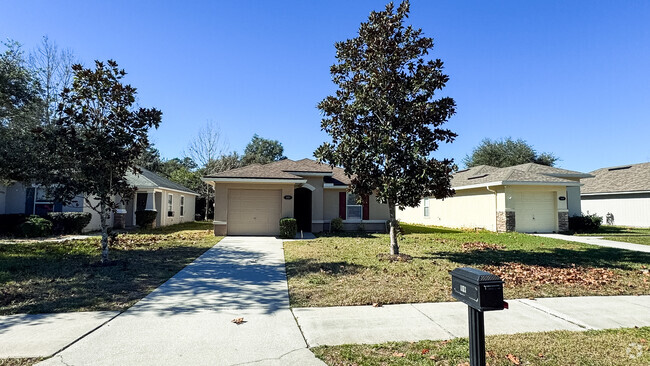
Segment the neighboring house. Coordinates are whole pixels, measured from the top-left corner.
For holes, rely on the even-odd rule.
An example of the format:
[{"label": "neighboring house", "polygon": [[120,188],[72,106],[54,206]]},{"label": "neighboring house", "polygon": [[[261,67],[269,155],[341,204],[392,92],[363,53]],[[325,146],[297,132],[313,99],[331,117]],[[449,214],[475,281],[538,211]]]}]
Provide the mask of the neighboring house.
[{"label": "neighboring house", "polygon": [[409,208],[397,212],[398,219],[404,222],[462,228],[480,228],[500,232],[512,231],[523,232],[555,232],[568,230],[568,216],[580,215],[580,179],[590,177],[589,174],[530,163],[504,168],[482,165],[453,173],[452,186],[456,192],[453,197],[442,200],[427,198],[421,200],[419,207]]},{"label": "neighboring house", "polygon": [[584,179],[581,195],[583,212],[590,214],[596,214],[603,217],[603,224],[608,223],[608,215],[610,224],[635,227],[650,227],[650,162],[637,164],[599,169],[592,172],[593,178]]},{"label": "neighboring house", "polygon": [[[127,199],[125,204],[109,217],[109,226],[127,227],[135,225],[135,210],[154,210],[159,212],[154,226],[162,226],[195,220],[195,201],[198,194],[182,186],[143,168],[141,174],[127,174],[127,181],[138,188],[135,195],[132,199]],[[91,221],[83,230],[87,232],[100,230],[100,222],[99,215],[86,204],[83,195],[76,196],[70,204],[64,205],[56,202],[47,196],[44,188],[33,185],[26,186],[21,183],[15,183],[9,186],[0,186],[0,214],[30,214],[44,215],[49,212],[89,212],[93,215]],[[91,204],[96,202],[92,197]]]},{"label": "neighboring house", "polygon": [[296,219],[299,231],[308,232],[329,231],[331,219],[342,217],[345,230],[385,231],[389,214],[387,205],[378,203],[373,195],[358,203],[355,195],[346,192],[350,181],[341,168],[328,166],[309,159],[296,161],[286,159],[263,165],[255,164],[206,176],[202,179],[215,188],[215,204],[214,229],[215,235],[279,235],[279,220],[284,217],[292,217]]}]

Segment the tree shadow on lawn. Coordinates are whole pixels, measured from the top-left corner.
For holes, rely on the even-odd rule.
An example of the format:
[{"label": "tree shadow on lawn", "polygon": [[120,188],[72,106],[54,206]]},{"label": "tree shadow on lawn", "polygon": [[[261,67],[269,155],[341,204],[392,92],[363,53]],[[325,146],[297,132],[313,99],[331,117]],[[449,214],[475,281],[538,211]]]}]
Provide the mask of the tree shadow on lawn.
[{"label": "tree shadow on lawn", "polygon": [[650,264],[650,254],[612,248],[588,248],[577,250],[572,250],[560,248],[555,248],[540,252],[521,250],[479,250],[463,252],[457,251],[441,251],[431,252],[426,256],[421,256],[417,258],[433,260],[443,259],[469,266],[498,265],[508,262],[520,263],[526,265],[535,265],[560,268],[574,264],[578,266],[630,270],[635,270],[634,264],[645,265]]},{"label": "tree shadow on lawn", "polygon": [[366,269],[366,266],[354,264],[345,261],[329,262],[322,262],[312,259],[297,259],[299,260],[287,261],[286,264],[286,272],[288,277],[295,277],[297,278],[307,276],[311,274],[322,273],[330,275],[347,275],[356,274]]},{"label": "tree shadow on lawn", "polygon": [[385,235],[385,233],[371,232],[347,231],[341,232],[327,232],[313,233],[318,238],[378,238],[382,235]]}]

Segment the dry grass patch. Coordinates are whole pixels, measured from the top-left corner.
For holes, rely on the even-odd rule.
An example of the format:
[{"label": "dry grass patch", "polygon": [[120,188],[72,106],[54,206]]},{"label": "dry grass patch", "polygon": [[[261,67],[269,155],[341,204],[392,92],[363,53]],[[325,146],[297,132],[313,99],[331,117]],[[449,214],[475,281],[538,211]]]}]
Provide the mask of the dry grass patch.
[{"label": "dry grass patch", "polygon": [[48,242],[0,244],[0,316],[9,314],[107,310],[124,310],[156,288],[218,242],[220,238],[214,237],[211,223],[196,222],[176,225],[136,233],[119,235],[118,240],[110,250],[111,266],[102,266],[98,264],[100,257],[100,244],[98,238],[60,242]]},{"label": "dry grass patch", "polygon": [[35,364],[43,360],[43,358],[6,358],[4,359],[0,359],[0,366],[30,366]]},{"label": "dry grass patch", "polygon": [[[553,332],[490,336],[486,337],[486,362],[492,366],[535,365],[555,366],[576,365],[604,366],[619,365],[650,365],[650,327],[580,332],[558,331]],[[321,346],[312,349],[315,355],[327,364],[332,366],[373,365],[468,365],[469,360],[468,341],[465,337],[448,341],[394,342],[376,345]]]},{"label": "dry grass patch", "polygon": [[411,257],[407,260],[389,260],[389,236],[381,234],[351,234],[347,236],[324,236],[315,240],[290,242],[285,243],[285,254],[292,306],[330,306],[452,301],[450,271],[458,267],[469,266],[500,273],[506,279],[505,298],[601,295],[627,295],[650,294],[650,278],[645,270],[650,263],[650,254],[588,245],[516,233],[497,234],[485,231],[465,231],[404,225],[405,233],[400,243],[402,253]]}]

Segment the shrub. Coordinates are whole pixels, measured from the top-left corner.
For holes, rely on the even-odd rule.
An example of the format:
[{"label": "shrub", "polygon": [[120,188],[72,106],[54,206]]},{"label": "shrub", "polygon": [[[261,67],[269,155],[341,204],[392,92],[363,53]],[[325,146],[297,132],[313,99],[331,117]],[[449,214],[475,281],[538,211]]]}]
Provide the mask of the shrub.
[{"label": "shrub", "polygon": [[592,233],[598,231],[602,223],[602,217],[595,214],[587,215],[581,214],[583,215],[569,217],[569,229],[575,232],[582,233]]},{"label": "shrub", "polygon": [[39,216],[33,215],[28,218],[24,223],[20,225],[21,230],[24,236],[29,238],[34,237],[41,237],[46,236],[51,234],[52,228],[52,222],[46,219]]},{"label": "shrub", "polygon": [[287,239],[291,239],[295,238],[297,231],[297,224],[296,219],[292,218],[282,218],[280,221],[280,237],[283,238]]},{"label": "shrub", "polygon": [[22,231],[20,227],[27,219],[28,216],[24,214],[0,214],[0,235],[22,235]]},{"label": "shrub", "polygon": [[333,232],[339,232],[343,231],[343,221],[341,218],[337,217],[337,218],[332,219],[330,225],[330,230]]},{"label": "shrub", "polygon": [[144,210],[140,211],[136,211],[136,225],[137,225],[142,228],[150,228],[154,225],[153,224],[157,217],[157,211]]},{"label": "shrub", "polygon": [[51,212],[47,214],[47,219],[52,222],[52,232],[56,234],[78,234],[82,232],[83,228],[87,226],[90,222],[92,217],[91,213],[85,212]]},{"label": "shrub", "polygon": [[195,221],[204,221],[204,216],[202,214],[198,213],[196,213],[195,216]]}]

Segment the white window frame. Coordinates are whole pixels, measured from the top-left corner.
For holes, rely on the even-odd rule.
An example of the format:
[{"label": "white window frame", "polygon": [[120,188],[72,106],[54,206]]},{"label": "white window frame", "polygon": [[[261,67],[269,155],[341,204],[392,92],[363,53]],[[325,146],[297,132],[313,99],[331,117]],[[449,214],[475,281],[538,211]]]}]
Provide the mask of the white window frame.
[{"label": "white window frame", "polygon": [[424,217],[429,217],[430,215],[430,204],[428,196],[423,199],[423,211]]},{"label": "white window frame", "polygon": [[[168,210],[167,217],[173,217],[173,194],[169,193],[168,195],[167,204]],[[170,212],[172,213],[170,216]]]},{"label": "white window frame", "polygon": [[[358,195],[350,193],[347,193],[346,198],[346,220],[361,221],[363,217],[363,205],[359,204],[356,203],[356,198],[358,198]],[[350,215],[350,208],[357,208],[358,206],[359,217],[357,218],[351,218]],[[354,204],[350,204],[350,200],[352,196],[354,198],[353,202],[355,202]]]},{"label": "white window frame", "polygon": [[180,197],[179,214],[180,217],[184,217],[184,204],[185,198],[182,194]]}]

